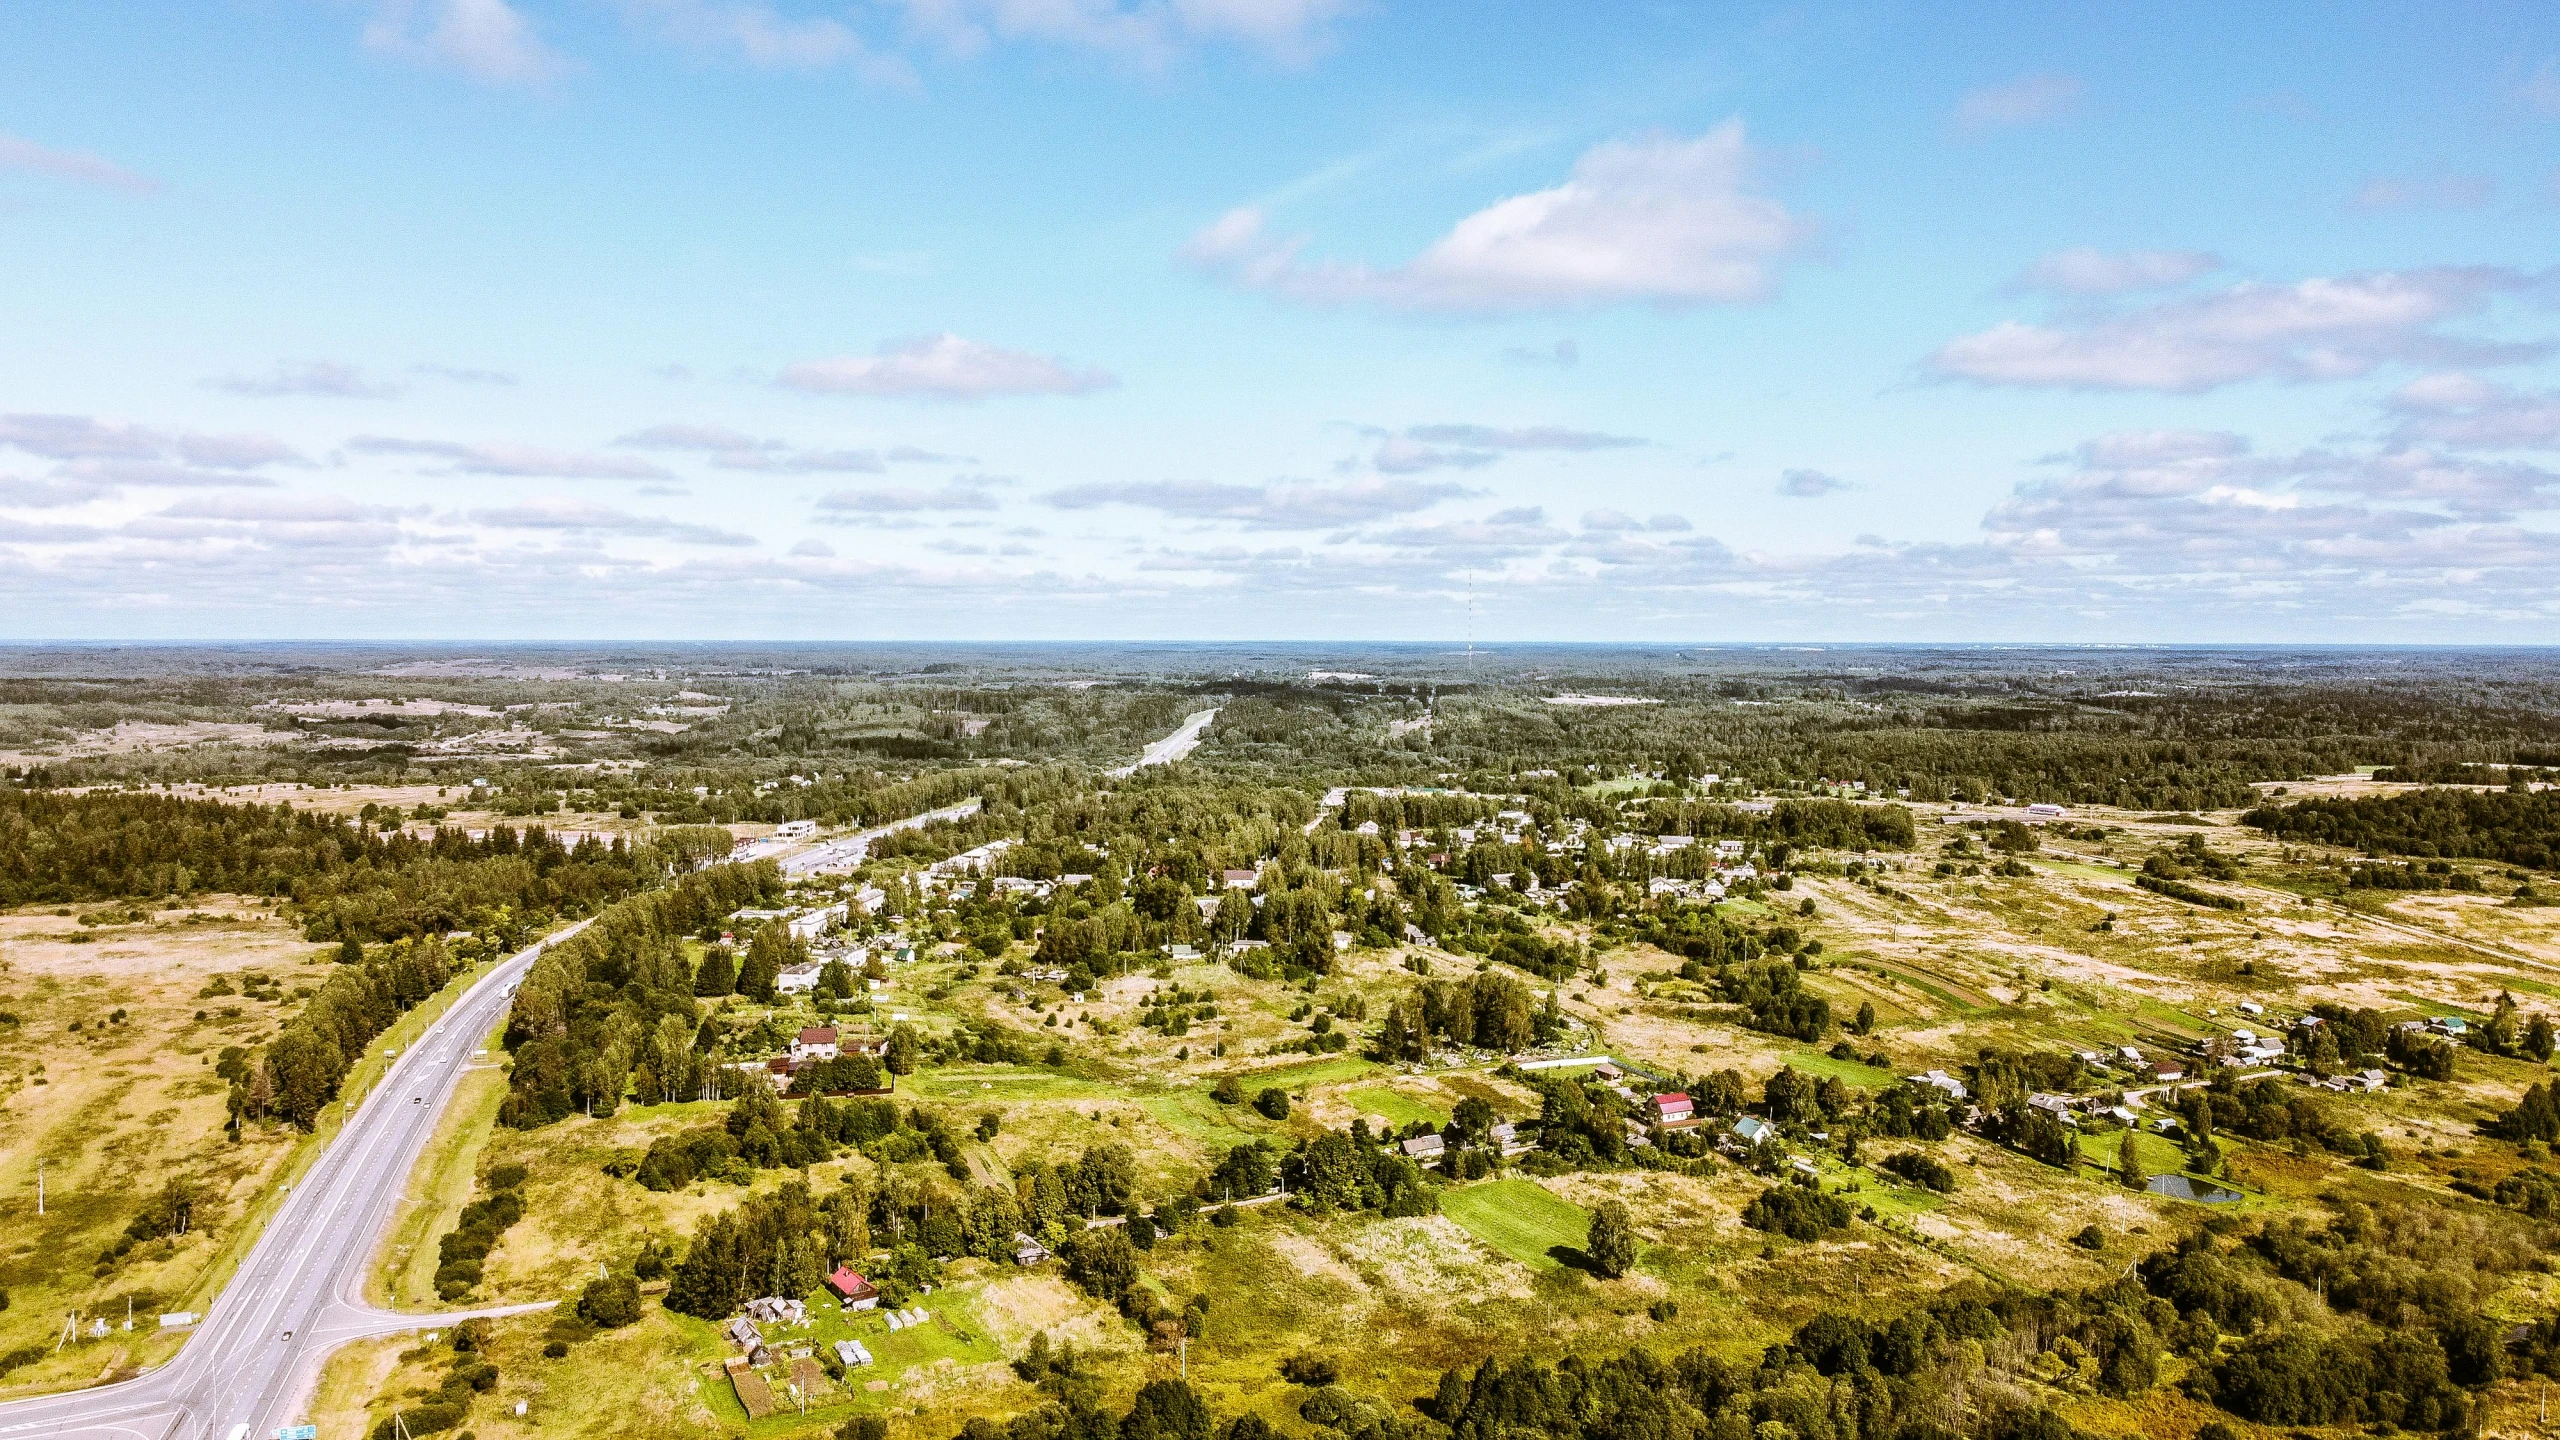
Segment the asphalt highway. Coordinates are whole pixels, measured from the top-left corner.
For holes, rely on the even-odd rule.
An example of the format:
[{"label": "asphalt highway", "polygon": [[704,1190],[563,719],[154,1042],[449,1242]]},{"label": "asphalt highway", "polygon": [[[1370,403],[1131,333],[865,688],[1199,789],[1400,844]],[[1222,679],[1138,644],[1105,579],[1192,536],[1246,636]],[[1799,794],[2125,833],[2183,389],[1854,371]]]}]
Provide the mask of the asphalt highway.
[{"label": "asphalt highway", "polygon": [[170,1363],[130,1381],[0,1405],[0,1440],[71,1437],[121,1437],[130,1440],[262,1440],[299,1422],[324,1360],[335,1348],[356,1339],[444,1326],[471,1315],[516,1313],[530,1306],[411,1315],[375,1309],[362,1298],[367,1267],[456,1086],[541,950],[583,928],[584,921],[502,962],[485,974],[347,1110],[344,1127],[284,1201],[195,1332]]}]

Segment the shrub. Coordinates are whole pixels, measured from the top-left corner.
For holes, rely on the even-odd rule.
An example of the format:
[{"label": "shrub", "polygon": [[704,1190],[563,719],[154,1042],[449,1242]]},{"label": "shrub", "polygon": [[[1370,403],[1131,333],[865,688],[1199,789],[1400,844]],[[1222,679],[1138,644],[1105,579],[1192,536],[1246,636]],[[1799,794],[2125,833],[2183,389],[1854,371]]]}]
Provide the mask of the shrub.
[{"label": "shrub", "polygon": [[1801,1241],[1817,1240],[1833,1230],[1848,1226],[1853,1215],[1849,1203],[1837,1195],[1827,1194],[1808,1184],[1786,1183],[1764,1191],[1747,1206],[1742,1217],[1747,1226]]},{"label": "shrub", "polygon": [[640,1298],[636,1279],[628,1275],[612,1275],[587,1282],[576,1307],[577,1315],[600,1328],[617,1328],[634,1323],[641,1317]]},{"label": "shrub", "polygon": [[1284,1378],[1292,1383],[1314,1387],[1334,1384],[1339,1378],[1338,1366],[1331,1358],[1302,1353],[1281,1361],[1280,1372]]},{"label": "shrub", "polygon": [[1266,1118],[1276,1121],[1287,1119],[1290,1113],[1290,1101],[1286,1092],[1276,1087],[1266,1087],[1254,1099],[1254,1109]]},{"label": "shrub", "polygon": [[1911,1183],[1942,1193],[1951,1193],[1956,1187],[1956,1180],[1952,1169],[1934,1157],[1920,1151],[1905,1151],[1885,1158],[1879,1162],[1879,1167]]}]

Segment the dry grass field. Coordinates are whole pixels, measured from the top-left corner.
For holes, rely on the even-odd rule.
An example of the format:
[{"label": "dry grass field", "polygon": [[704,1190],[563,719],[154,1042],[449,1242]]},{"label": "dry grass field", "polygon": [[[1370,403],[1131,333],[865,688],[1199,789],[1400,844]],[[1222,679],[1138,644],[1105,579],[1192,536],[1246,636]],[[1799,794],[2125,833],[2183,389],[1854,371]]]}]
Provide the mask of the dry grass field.
[{"label": "dry grass field", "polygon": [[[0,1280],[12,1302],[0,1316],[0,1353],[55,1340],[69,1315],[106,1316],[116,1328],[117,1343],[12,1372],[0,1393],[60,1383],[151,1361],[174,1348],[174,1338],[154,1334],[159,1312],[201,1306],[297,1141],[287,1132],[253,1129],[236,1145],[225,1134],[227,1083],[213,1073],[223,1046],[258,1044],[318,978],[325,957],[261,908],[229,897],[207,897],[180,910],[92,925],[52,910],[0,916],[0,1036]],[[146,1195],[171,1177],[187,1180],[205,1197],[189,1234],[139,1244],[120,1263],[99,1263]],[[137,1318],[129,1337],[120,1329],[129,1302]],[[45,1206],[37,1215],[38,1169],[42,1169]]]}]

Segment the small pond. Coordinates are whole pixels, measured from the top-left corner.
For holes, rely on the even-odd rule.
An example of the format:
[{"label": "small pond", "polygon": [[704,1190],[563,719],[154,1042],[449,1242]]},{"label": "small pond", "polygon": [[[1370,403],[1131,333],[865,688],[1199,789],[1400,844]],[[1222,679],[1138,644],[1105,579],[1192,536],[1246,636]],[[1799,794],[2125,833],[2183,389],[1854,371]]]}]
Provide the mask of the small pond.
[{"label": "small pond", "polygon": [[2204,1204],[2220,1204],[2236,1202],[2244,1198],[2241,1193],[2209,1182],[2198,1182],[2183,1174],[2163,1174],[2150,1177],[2147,1187],[2150,1192]]}]

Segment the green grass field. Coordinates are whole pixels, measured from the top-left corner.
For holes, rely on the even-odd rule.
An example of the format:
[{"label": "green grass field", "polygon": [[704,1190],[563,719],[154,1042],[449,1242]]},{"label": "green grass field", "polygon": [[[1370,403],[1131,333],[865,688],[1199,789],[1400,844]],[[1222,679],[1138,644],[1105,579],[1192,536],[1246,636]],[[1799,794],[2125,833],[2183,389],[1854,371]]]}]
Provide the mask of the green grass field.
[{"label": "green grass field", "polygon": [[919,1073],[899,1080],[898,1088],[925,1098],[958,1101],[1072,1100],[1111,1096],[1120,1093],[1115,1087],[1046,1070],[1006,1068],[973,1068]]},{"label": "green grass field", "polygon": [[1436,1125],[1444,1124],[1450,1119],[1447,1112],[1384,1086],[1373,1086],[1349,1093],[1345,1098],[1362,1112],[1380,1117],[1398,1128],[1421,1120]]},{"label": "green grass field", "polygon": [[1235,1122],[1236,1118],[1251,1115],[1242,1106],[1231,1110],[1210,1098],[1204,1090],[1144,1095],[1138,1101],[1154,1121],[1216,1153],[1251,1141],[1255,1134]]},{"label": "green grass field", "polygon": [[1589,1214],[1530,1179],[1506,1178],[1446,1191],[1442,1198],[1441,1210],[1466,1230],[1496,1250],[1537,1269],[1554,1269],[1564,1263],[1555,1250],[1579,1250],[1588,1240]]},{"label": "green grass field", "polygon": [[1315,1060],[1267,1070],[1239,1072],[1238,1078],[1250,1095],[1263,1088],[1276,1086],[1287,1091],[1359,1078],[1379,1068],[1378,1063],[1356,1056],[1346,1055],[1333,1058]]}]

